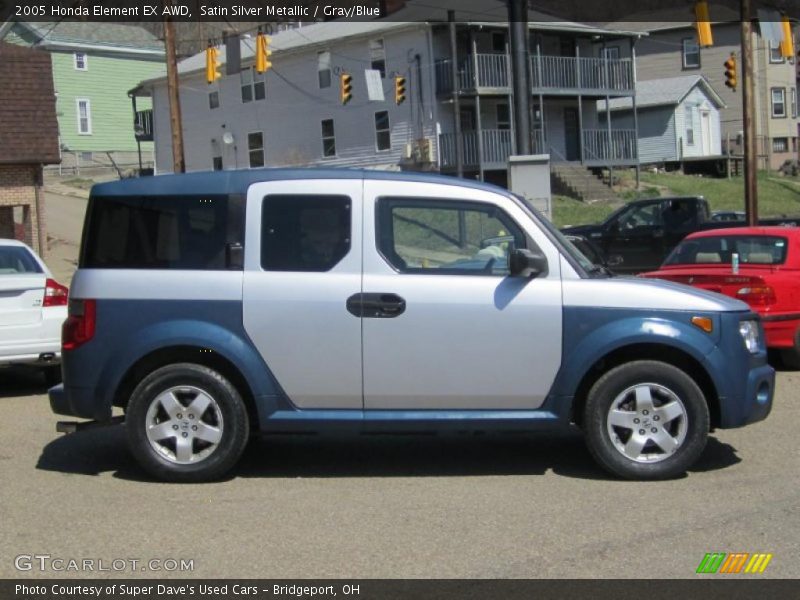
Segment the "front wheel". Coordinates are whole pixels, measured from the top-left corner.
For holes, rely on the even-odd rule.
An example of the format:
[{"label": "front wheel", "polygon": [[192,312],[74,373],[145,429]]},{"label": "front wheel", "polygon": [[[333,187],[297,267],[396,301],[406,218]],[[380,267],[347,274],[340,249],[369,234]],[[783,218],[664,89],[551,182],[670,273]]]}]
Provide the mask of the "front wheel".
[{"label": "front wheel", "polygon": [[249,430],[247,411],[240,395],[234,386],[215,370],[199,365],[186,363],[165,366],[148,375],[134,390],[126,411],[126,428],[132,453],[141,465],[156,478],[169,481],[190,482],[207,481],[220,478],[232,468],[241,455],[247,442]]},{"label": "front wheel", "polygon": [[584,417],[587,444],[596,461],[609,472],[627,479],[666,479],[681,475],[698,459],[706,444],[709,428],[709,414],[704,395],[692,378],[683,371],[671,365],[656,361],[636,361],[616,367],[605,374],[592,386],[587,399]]}]

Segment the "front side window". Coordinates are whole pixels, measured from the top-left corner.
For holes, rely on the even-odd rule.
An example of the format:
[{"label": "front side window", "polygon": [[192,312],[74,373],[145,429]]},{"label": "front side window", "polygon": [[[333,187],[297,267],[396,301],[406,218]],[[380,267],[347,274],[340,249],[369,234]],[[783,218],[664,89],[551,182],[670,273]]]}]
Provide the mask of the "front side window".
[{"label": "front side window", "polygon": [[86,99],[77,99],[77,111],[78,133],[82,135],[91,135],[92,131],[91,114],[91,107],[90,100]]},{"label": "front side window", "polygon": [[385,78],[386,72],[386,64],[384,43],[383,39],[373,39],[375,40],[370,40],[369,45],[371,69],[378,70],[381,74],[381,78]]},{"label": "front side window", "polygon": [[74,69],[84,71],[88,70],[88,62],[87,55],[82,52],[75,52],[74,55]]},{"label": "front side window", "polygon": [[375,113],[375,123],[376,147],[378,151],[389,150],[391,147],[391,135],[389,117],[388,111],[382,111]]},{"label": "front side window", "polygon": [[249,165],[252,168],[263,167],[265,163],[264,147],[263,136],[263,132],[254,132],[247,135],[248,143]]},{"label": "front side window", "polygon": [[682,40],[682,65],[684,69],[695,69],[700,68],[701,64],[700,59],[700,48],[695,38],[686,38]]},{"label": "front side window", "polygon": [[334,123],[333,119],[326,119],[321,122],[321,127],[323,151],[323,157],[336,157],[336,149],[335,136]]},{"label": "front side window", "polygon": [[262,208],[261,266],[265,271],[328,272],[349,253],[351,245],[351,199],[346,196],[320,195],[271,195],[265,197]]},{"label": "front side window", "polygon": [[776,118],[786,118],[785,93],[785,88],[771,88],[772,116]]},{"label": "front side window", "polygon": [[330,52],[325,51],[317,53],[318,63],[318,78],[319,88],[322,89],[331,87],[331,59]]},{"label": "front side window", "polygon": [[490,275],[505,276],[509,274],[508,257],[512,249],[526,247],[524,234],[508,215],[493,205],[469,202],[382,198],[379,202],[378,246],[383,257],[401,273],[473,275]]},{"label": "front side window", "polygon": [[621,212],[616,222],[617,222],[620,230],[633,230],[641,228],[647,228],[662,225],[662,206],[658,203],[653,203],[640,206],[635,206]]},{"label": "front side window", "polygon": [[242,226],[241,205],[224,196],[214,195],[204,196],[192,195],[188,196],[143,196],[94,198],[90,201],[87,228],[80,267],[87,268],[130,269],[203,269],[222,270],[227,268],[225,255],[226,243],[242,242]]}]

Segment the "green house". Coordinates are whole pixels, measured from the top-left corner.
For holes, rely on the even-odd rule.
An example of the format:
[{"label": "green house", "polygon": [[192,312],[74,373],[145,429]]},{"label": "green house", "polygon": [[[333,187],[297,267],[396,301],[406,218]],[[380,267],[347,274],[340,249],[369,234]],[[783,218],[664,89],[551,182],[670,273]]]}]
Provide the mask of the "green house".
[{"label": "green house", "polygon": [[[139,166],[139,149],[145,167],[153,163],[152,137],[139,128],[137,141],[131,100],[127,93],[141,81],[157,75],[164,70],[164,46],[152,33],[139,26],[109,23],[63,21],[58,23],[42,22],[16,22],[5,37],[5,41],[47,50],[51,55],[62,161],[61,168],[74,169],[97,167],[115,167],[129,169]],[[145,99],[136,99],[141,118],[146,118],[150,106]]]}]

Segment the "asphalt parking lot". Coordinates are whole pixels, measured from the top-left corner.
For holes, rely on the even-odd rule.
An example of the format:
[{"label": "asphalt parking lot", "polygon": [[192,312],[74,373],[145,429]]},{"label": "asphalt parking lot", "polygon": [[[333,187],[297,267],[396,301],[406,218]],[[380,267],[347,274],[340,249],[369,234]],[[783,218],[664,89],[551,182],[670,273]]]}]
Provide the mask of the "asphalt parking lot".
[{"label": "asphalt parking lot", "polygon": [[[685,478],[668,482],[638,483],[610,479],[594,465],[579,435],[551,437],[511,436],[430,437],[426,436],[334,438],[291,437],[253,442],[232,479],[206,485],[175,485],[150,482],[129,456],[122,427],[85,431],[67,436],[57,435],[42,382],[36,373],[0,369],[0,447],[2,535],[0,539],[0,577],[87,576],[269,577],[440,578],[641,577],[691,578],[706,552],[769,552],[775,555],[762,577],[798,577],[800,552],[800,454],[798,440],[800,372],[779,372],[776,405],[767,421],[742,429],[714,433],[701,460]],[[192,572],[91,572],[17,571],[15,556],[36,554],[65,559],[123,560],[193,559]]]}]

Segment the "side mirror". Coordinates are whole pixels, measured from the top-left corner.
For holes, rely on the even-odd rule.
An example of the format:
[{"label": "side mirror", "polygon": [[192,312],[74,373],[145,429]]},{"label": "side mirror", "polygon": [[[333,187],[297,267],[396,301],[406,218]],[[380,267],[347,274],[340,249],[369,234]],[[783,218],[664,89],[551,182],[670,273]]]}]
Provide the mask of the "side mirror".
[{"label": "side mirror", "polygon": [[548,264],[545,256],[539,251],[532,251],[528,249],[515,249],[510,253],[509,260],[509,267],[510,275],[515,277],[534,278],[547,272]]}]

